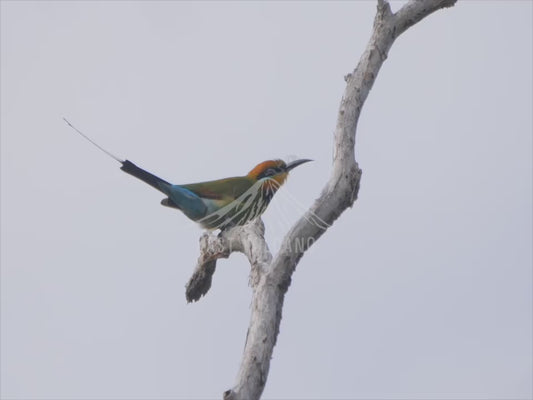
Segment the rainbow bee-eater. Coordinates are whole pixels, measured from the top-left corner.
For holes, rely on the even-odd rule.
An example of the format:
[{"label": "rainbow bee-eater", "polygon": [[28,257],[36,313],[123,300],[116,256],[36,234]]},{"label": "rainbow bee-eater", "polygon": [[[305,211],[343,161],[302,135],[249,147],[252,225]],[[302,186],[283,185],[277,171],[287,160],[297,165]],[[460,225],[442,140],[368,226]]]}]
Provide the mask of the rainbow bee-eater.
[{"label": "rainbow bee-eater", "polygon": [[301,159],[287,163],[282,160],[268,160],[260,163],[251,170],[247,175],[197,183],[176,185],[168,182],[154,175],[139,167],[129,160],[122,160],[100,146],[87,136],[72,125],[68,120],[64,119],[66,123],[82,136],[106,154],[122,164],[120,168],[125,172],[143,181],[163,193],[167,197],[160,201],[162,205],[180,210],[189,218],[207,229],[223,229],[238,225],[243,225],[261,215],[266,209],[278,189],[286,180],[290,171],[297,166],[312,160],[306,159]]}]

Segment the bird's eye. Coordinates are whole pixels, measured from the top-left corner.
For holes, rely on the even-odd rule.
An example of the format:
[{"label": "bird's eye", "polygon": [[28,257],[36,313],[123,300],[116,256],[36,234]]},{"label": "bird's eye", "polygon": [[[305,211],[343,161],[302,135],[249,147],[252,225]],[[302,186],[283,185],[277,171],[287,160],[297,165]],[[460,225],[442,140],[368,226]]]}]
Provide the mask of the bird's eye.
[{"label": "bird's eye", "polygon": [[275,175],[278,172],[273,168],[269,168],[265,170],[264,175],[266,177]]}]

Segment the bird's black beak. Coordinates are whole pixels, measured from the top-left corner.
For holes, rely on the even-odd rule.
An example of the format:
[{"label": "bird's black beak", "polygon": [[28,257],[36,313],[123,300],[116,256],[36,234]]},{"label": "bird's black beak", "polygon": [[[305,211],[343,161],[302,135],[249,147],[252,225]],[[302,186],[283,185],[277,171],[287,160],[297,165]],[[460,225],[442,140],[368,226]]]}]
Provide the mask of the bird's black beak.
[{"label": "bird's black beak", "polygon": [[309,162],[314,160],[308,159],[300,159],[291,162],[286,165],[286,172],[288,172],[294,168],[304,163]]}]

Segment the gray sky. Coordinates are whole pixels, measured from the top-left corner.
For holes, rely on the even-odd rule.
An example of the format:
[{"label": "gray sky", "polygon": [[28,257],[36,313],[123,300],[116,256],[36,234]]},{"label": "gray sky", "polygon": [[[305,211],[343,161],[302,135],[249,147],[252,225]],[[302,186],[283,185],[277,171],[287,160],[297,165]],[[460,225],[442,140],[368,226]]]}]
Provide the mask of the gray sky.
[{"label": "gray sky", "polygon": [[[318,195],[329,175],[336,114],[344,86],[343,76],[353,69],[368,40],[376,2],[202,3],[170,2],[1,2],[1,396],[7,399],[216,399],[233,384],[242,353],[250,309],[249,267],[241,254],[219,262],[211,292],[197,304],[185,304],[184,287],[197,260],[200,229],[177,211],[160,206],[161,194],[119,170],[118,164],[101,153],[63,124],[63,115],[106,148],[177,184],[244,174],[261,160],[295,155],[317,160],[296,169],[263,218],[274,249],[290,224]],[[283,319],[264,398],[479,399],[532,397],[532,3],[528,1],[466,1],[428,17],[396,41],[364,108],[358,129],[356,152],[363,174],[359,199],[301,260],[286,298]]]}]

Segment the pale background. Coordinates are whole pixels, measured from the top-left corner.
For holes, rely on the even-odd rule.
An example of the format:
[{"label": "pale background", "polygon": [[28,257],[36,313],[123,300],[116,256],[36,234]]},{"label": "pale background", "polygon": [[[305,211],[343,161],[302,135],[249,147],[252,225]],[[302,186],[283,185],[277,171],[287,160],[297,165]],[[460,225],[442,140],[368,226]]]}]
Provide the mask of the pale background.
[{"label": "pale background", "polygon": [[[344,86],[343,76],[353,69],[369,38],[376,2],[205,3],[169,2],[1,2],[1,394],[3,399],[212,399],[231,387],[239,365],[248,323],[251,291],[247,284],[249,268],[241,254],[219,262],[211,292],[197,304],[185,304],[184,287],[196,262],[200,229],[178,212],[158,205],[163,195],[119,170],[119,165],[78,136],[62,120],[63,115],[111,151],[177,184],[243,174],[264,159],[296,155],[317,160],[297,169],[264,217],[273,248],[289,226],[318,195],[329,175],[336,114]],[[362,112],[355,152],[363,172],[359,199],[301,260],[286,298],[282,323],[264,399],[497,399],[526,399],[532,396],[532,7],[531,1],[462,1],[453,8],[437,12],[397,39]]]}]

